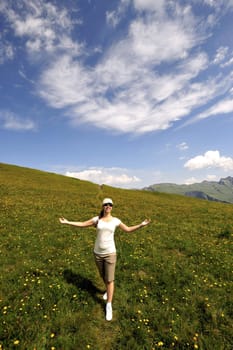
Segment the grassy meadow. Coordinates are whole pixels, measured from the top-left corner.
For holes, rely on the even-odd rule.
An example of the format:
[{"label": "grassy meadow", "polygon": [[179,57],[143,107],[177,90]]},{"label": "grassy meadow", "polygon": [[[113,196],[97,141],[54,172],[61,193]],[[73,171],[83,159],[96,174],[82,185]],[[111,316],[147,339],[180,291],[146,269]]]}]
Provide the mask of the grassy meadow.
[{"label": "grassy meadow", "polygon": [[[0,163],[0,350],[18,349],[23,350],[145,350],[170,349],[233,350],[233,310],[232,255],[233,205],[205,201],[181,196],[132,190],[125,190],[98,185],[58,175]],[[85,220],[99,214],[103,197],[112,197],[114,202],[113,214],[129,226],[140,222],[147,217],[152,219],[151,225],[130,234],[117,230],[115,235],[118,254],[113,311],[113,321],[105,322],[105,305],[102,297],[104,287],[96,269],[92,253],[95,237],[95,228],[82,229],[59,224],[58,217],[63,216],[70,220]]]}]

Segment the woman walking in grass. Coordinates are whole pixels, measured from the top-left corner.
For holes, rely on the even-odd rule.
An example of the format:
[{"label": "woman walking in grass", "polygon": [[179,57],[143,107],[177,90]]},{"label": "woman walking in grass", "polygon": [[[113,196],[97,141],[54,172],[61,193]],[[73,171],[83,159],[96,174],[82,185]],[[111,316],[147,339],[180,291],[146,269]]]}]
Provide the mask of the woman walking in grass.
[{"label": "woman walking in grass", "polygon": [[69,221],[63,217],[59,219],[61,224],[65,224],[72,225],[78,227],[88,227],[92,226],[96,227],[96,231],[97,235],[94,247],[94,255],[96,264],[100,274],[104,282],[106,287],[106,291],[103,296],[103,299],[107,301],[106,306],[106,320],[111,321],[112,319],[112,302],[114,290],[115,271],[116,261],[116,250],[114,238],[115,229],[118,227],[127,232],[132,232],[136,230],[149,224],[150,220],[145,220],[138,225],[130,226],[125,225],[121,220],[111,215],[113,204],[112,198],[105,198],[102,203],[102,209],[99,215],[92,218],[88,220],[83,222],[79,222]]}]

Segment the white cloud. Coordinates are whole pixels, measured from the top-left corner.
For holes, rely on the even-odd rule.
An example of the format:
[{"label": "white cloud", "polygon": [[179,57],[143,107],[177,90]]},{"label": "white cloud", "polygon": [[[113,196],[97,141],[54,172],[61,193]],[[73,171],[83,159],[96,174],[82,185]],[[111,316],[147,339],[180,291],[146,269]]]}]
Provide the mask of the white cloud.
[{"label": "white cloud", "polygon": [[1,128],[3,129],[19,131],[25,131],[36,130],[37,126],[36,125],[32,120],[28,119],[21,118],[14,114],[14,113],[7,111],[0,111],[0,116]]},{"label": "white cloud", "polygon": [[184,183],[184,184],[189,185],[196,183],[198,183],[202,182],[206,180],[207,181],[215,181],[217,180],[217,176],[215,175],[208,175],[203,179],[204,178],[200,179],[195,178],[197,177],[192,177],[185,180]]},{"label": "white cloud", "polygon": [[[165,13],[149,17],[139,17],[130,23],[128,35],[114,44],[102,55],[102,59],[91,70],[80,61],[67,56],[59,56],[52,66],[42,73],[38,91],[48,104],[56,108],[66,108],[73,125],[84,123],[89,123],[101,128],[121,132],[144,133],[155,130],[163,130],[169,128],[174,122],[187,116],[193,109],[202,105],[218,93],[219,87],[215,77],[203,82],[195,82],[196,78],[208,67],[208,56],[203,52],[190,55],[190,51],[203,39],[198,32],[195,19],[189,7],[181,9],[177,7],[173,18],[167,17]],[[162,63],[167,63],[171,66],[166,73],[158,74],[155,67]],[[137,1],[134,5],[142,9],[144,3]],[[153,2],[147,1],[144,5],[149,9]],[[156,7],[164,8],[164,2],[157,3]]]},{"label": "white cloud", "polygon": [[229,49],[228,47],[224,47],[222,46],[218,48],[214,59],[213,62],[214,64],[218,64],[225,60],[226,57]]},{"label": "white cloud", "polygon": [[132,187],[137,183],[141,181],[138,177],[128,175],[126,169],[112,168],[91,168],[80,171],[68,171],[64,174],[67,176],[77,178],[81,180],[84,180],[99,184],[105,184],[110,186],[121,187]]},{"label": "white cloud", "polygon": [[219,0],[216,1],[216,0],[204,0],[204,4],[205,3],[210,6],[213,7],[215,7],[217,5],[217,1],[219,2],[222,0],[219,1]]},{"label": "white cloud", "polygon": [[161,14],[162,13],[164,12],[165,4],[166,6],[165,0],[156,0],[158,1],[150,0],[133,0],[134,6],[136,10],[141,11],[146,11],[144,10],[151,11],[155,11]]},{"label": "white cloud", "polygon": [[12,44],[7,41],[2,39],[0,33],[0,64],[4,64],[7,60],[12,60],[14,57],[14,50]]},{"label": "white cloud", "polygon": [[107,23],[113,27],[116,27],[119,23],[121,21],[122,17],[125,13],[127,6],[129,6],[131,0],[120,0],[118,8],[114,11],[107,11],[106,14],[106,19]]},{"label": "white cloud", "polygon": [[[188,56],[190,50],[203,40],[202,35],[200,35],[196,20],[189,7],[184,7],[182,8],[177,5],[169,5],[174,7],[166,12],[164,8],[164,2],[154,2],[154,6],[151,1],[145,2],[145,6],[147,6],[151,9],[159,9],[158,14],[151,11],[148,12],[148,16],[139,16],[134,20],[131,23],[129,27],[129,34],[125,41],[127,49],[132,48],[126,52],[132,55],[136,55],[136,59],[140,59],[143,63],[152,64],[157,64],[163,62],[174,62],[179,59],[182,59]],[[168,15],[169,11],[173,12],[173,16]],[[143,8],[142,1],[140,4]]]},{"label": "white cloud", "polygon": [[220,66],[222,67],[228,67],[232,65],[233,65],[233,57],[232,57],[227,60],[229,61],[227,61]]},{"label": "white cloud", "polygon": [[78,105],[81,103],[87,102],[90,98],[90,103],[92,97],[95,102],[92,89],[95,85],[93,73],[87,69],[81,64],[77,61],[74,62],[68,55],[65,55],[56,60],[49,69],[44,71],[41,78],[40,87],[40,95],[51,105],[56,108],[61,108],[74,105]]},{"label": "white cloud", "polygon": [[217,180],[217,176],[215,175],[207,175],[206,178],[207,181],[216,181]]},{"label": "white cloud", "polygon": [[[71,32],[75,24],[67,10],[50,3],[34,0],[28,1],[22,0],[23,12],[18,12],[12,9],[7,11],[8,18],[14,29],[17,36],[25,39],[26,47],[31,54],[55,54],[51,65],[44,65],[40,75],[37,92],[51,107],[64,109],[66,115],[75,126],[81,123],[88,123],[97,127],[123,133],[144,133],[157,130],[164,130],[172,126],[177,121],[186,117],[197,108],[203,106],[214,98],[220,96],[231,81],[231,77],[218,76],[208,71],[209,65],[209,58],[200,45],[207,37],[204,22],[193,13],[191,5],[187,6],[182,6],[177,2],[145,0],[121,0],[117,9],[113,12],[106,13],[107,19],[115,25],[120,21],[126,7],[133,3],[136,15],[128,25],[128,31],[118,41],[114,40],[109,48],[100,50],[98,62],[91,67],[86,65],[85,60],[93,52],[93,48],[84,50],[84,46],[81,42],[72,40]],[[226,49],[222,48],[216,57],[219,62],[223,60]],[[160,66],[165,66],[165,69],[160,71]],[[205,79],[201,79],[204,72]]]},{"label": "white cloud", "polygon": [[184,167],[189,169],[190,170],[195,170],[207,168],[220,168],[224,170],[224,171],[233,170],[233,158],[222,156],[220,156],[220,152],[216,150],[217,151],[208,151],[203,154],[205,155],[199,155],[187,161],[184,165]]},{"label": "white cloud", "polygon": [[[85,122],[91,123],[99,127],[122,132],[129,132],[144,133],[149,131],[166,129],[175,121],[187,115],[193,107],[205,102],[215,92],[216,88],[213,82],[213,87],[202,84],[190,84],[190,79],[194,78],[206,66],[206,57],[203,53],[190,58],[177,68],[176,74],[159,75],[134,60],[130,62],[130,58],[126,51],[127,44],[117,50],[115,46],[105,59],[93,69],[89,70],[77,61],[65,56],[54,62],[52,67],[43,73],[40,83],[40,94],[51,105],[56,108],[67,107],[73,107],[68,112],[74,124]],[[108,99],[111,93],[112,98]]]},{"label": "white cloud", "polygon": [[222,7],[226,10],[232,7],[233,7],[233,0],[204,0],[204,4],[205,3],[211,7],[215,8],[216,10],[220,10]]},{"label": "white cloud", "polygon": [[32,0],[28,1],[26,0],[22,0],[19,6],[10,7],[6,3],[2,10],[10,23],[14,31],[16,36],[26,39],[26,47],[29,53],[32,54],[43,55],[43,59],[45,59],[44,52],[48,54],[54,53],[60,50],[64,52],[69,51],[69,54],[78,55],[82,50],[83,46],[79,43],[71,41],[70,34],[75,22],[72,21],[67,9],[58,7],[51,3],[42,1]]},{"label": "white cloud", "polygon": [[214,105],[213,106],[197,116],[196,119],[202,119],[217,115],[222,114],[227,114],[233,112],[233,99],[231,98],[227,99],[224,99]]},{"label": "white cloud", "polygon": [[184,182],[185,185],[189,185],[200,182],[201,181],[198,181],[195,177],[191,177],[191,178],[186,179]]},{"label": "white cloud", "polygon": [[229,48],[230,47],[222,46],[218,48],[215,56],[213,62],[213,64],[219,64],[221,68],[225,68],[230,66],[233,65],[233,56],[232,51],[230,54],[229,52]]},{"label": "white cloud", "polygon": [[110,11],[112,12],[107,12],[106,15],[106,19],[107,23],[111,24],[114,27],[116,27],[120,20],[120,18],[118,17],[116,12],[114,11]]},{"label": "white cloud", "polygon": [[32,80],[28,78],[24,71],[23,71],[21,68],[18,72],[21,77],[25,80],[31,83],[31,84],[35,84],[35,81]]},{"label": "white cloud", "polygon": [[187,150],[189,147],[186,142],[181,142],[183,143],[178,144],[176,147],[181,151]]}]

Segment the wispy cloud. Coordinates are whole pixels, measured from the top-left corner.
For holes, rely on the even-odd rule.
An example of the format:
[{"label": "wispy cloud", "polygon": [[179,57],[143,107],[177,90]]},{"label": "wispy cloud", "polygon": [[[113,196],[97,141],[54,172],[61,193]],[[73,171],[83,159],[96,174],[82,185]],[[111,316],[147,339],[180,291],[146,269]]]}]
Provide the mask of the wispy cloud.
[{"label": "wispy cloud", "polygon": [[[65,111],[65,115],[74,126],[83,123],[88,123],[96,127],[123,133],[135,133],[140,134],[169,128],[178,121],[188,117],[190,113],[218,98],[220,105],[223,98],[223,91],[227,93],[233,78],[228,73],[218,75],[213,68],[225,62],[228,51],[227,47],[220,47],[212,60],[213,64],[201,45],[211,33],[209,24],[195,15],[191,5],[185,6],[178,1],[174,2],[145,0],[121,0],[117,9],[106,14],[106,20],[114,26],[123,18],[127,6],[133,6],[136,14],[121,37],[117,34],[111,46],[99,50],[99,60],[90,67],[85,58],[90,58],[94,51],[72,36],[72,30],[76,29],[82,19],[77,17],[75,21],[67,9],[59,7],[54,4],[35,0],[28,2],[24,0],[23,4],[25,11],[5,10],[16,36],[24,38],[26,48],[31,55],[40,54],[54,55],[52,64],[41,66],[36,93],[45,100],[48,105]],[[213,1],[206,1],[210,14],[215,15],[217,10],[219,18],[221,8],[225,9],[223,1],[220,7]]]},{"label": "wispy cloud", "polygon": [[189,147],[186,142],[183,142],[181,143],[176,146],[180,151],[184,151],[188,149]]},{"label": "wispy cloud", "polygon": [[14,49],[11,43],[7,41],[2,38],[1,33],[0,35],[0,65],[5,63],[6,61],[11,60],[13,59],[14,55]]},{"label": "wispy cloud", "polygon": [[233,111],[233,98],[227,98],[229,99],[224,99],[215,104],[204,112],[200,114],[196,117],[196,120],[200,119],[204,119],[209,117],[214,116],[221,114],[221,115],[224,114],[232,113]]},{"label": "wispy cloud", "polygon": [[[155,130],[163,130],[168,128],[178,120],[187,116],[192,110],[203,105],[219,94],[224,78],[219,82],[216,77],[210,75],[208,80],[201,81],[200,74],[208,69],[208,58],[205,52],[194,53],[205,35],[199,32],[197,20],[192,13],[190,7],[176,7],[172,18],[166,14],[164,2],[157,3],[156,7],[149,1],[144,3],[135,0],[135,8],[139,10],[145,9],[149,11],[153,7],[149,17],[140,15],[130,23],[127,36],[117,42],[103,54],[102,58],[95,67],[90,70],[79,61],[68,58],[59,58],[51,68],[43,72],[40,82],[40,93],[54,108],[66,107],[69,115],[74,125],[81,122],[94,124],[99,127],[122,132],[144,133]],[[160,75],[156,71],[156,66],[165,63],[169,64],[166,73]]]},{"label": "wispy cloud", "polygon": [[124,15],[126,10],[129,5],[131,0],[120,0],[120,1],[119,5],[117,9],[113,11],[107,11],[106,14],[106,19],[107,23],[113,27],[116,27],[119,23]]},{"label": "wispy cloud", "polygon": [[20,5],[16,3],[11,7],[12,1],[7,2],[3,0],[2,9],[1,9],[11,25],[16,37],[24,38],[25,46],[30,55],[41,55],[45,58],[44,53],[51,54],[59,51],[64,52],[69,51],[70,55],[79,55],[83,44],[75,42],[71,39],[71,32],[74,25],[77,25],[78,21],[73,21],[70,15],[72,11],[72,8],[68,9],[60,7],[60,8],[51,2],[40,1],[36,0],[21,0]]},{"label": "wispy cloud", "polygon": [[2,129],[18,131],[28,131],[35,130],[38,128],[37,127],[34,121],[31,120],[26,118],[21,118],[13,113],[9,111],[7,111],[3,110],[5,111],[0,111],[0,117],[1,127]]},{"label": "wispy cloud", "polygon": [[215,56],[213,62],[214,64],[218,64],[222,63],[225,59],[227,55],[229,49],[228,47],[224,47],[222,46],[218,48]]}]

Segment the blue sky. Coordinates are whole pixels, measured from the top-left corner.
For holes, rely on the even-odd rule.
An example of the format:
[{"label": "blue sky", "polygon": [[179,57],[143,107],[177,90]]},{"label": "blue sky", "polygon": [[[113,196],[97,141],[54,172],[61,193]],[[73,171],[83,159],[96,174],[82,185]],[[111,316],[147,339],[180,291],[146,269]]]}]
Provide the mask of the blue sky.
[{"label": "blue sky", "polygon": [[0,162],[14,164],[75,177],[97,183],[124,188],[142,188],[151,184],[168,182],[179,183],[189,183],[207,180],[217,181],[222,177],[233,176],[233,151],[232,142],[233,120],[233,37],[232,32],[233,0],[104,0],[68,0],[64,1],[26,0],[0,0]]}]

